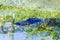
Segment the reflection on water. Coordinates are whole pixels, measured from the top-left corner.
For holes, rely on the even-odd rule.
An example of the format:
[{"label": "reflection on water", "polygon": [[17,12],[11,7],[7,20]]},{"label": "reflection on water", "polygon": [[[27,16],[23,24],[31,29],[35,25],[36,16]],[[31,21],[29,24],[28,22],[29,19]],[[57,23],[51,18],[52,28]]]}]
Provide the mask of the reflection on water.
[{"label": "reflection on water", "polygon": [[22,32],[22,33],[17,32],[17,33],[12,34],[14,35],[13,38],[15,39],[13,39],[7,34],[0,34],[0,38],[2,38],[0,40],[44,40],[42,39],[47,40],[49,40],[47,39],[52,40],[51,36],[44,37],[38,36],[31,36],[31,37],[27,35]]}]

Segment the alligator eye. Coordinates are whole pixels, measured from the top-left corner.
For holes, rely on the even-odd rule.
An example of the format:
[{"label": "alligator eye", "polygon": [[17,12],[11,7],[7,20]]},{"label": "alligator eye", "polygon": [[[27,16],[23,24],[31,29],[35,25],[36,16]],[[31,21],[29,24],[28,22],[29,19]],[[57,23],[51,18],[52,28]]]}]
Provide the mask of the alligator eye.
[{"label": "alligator eye", "polygon": [[54,25],[55,21],[55,19],[46,19],[46,21],[47,25],[52,26]]}]

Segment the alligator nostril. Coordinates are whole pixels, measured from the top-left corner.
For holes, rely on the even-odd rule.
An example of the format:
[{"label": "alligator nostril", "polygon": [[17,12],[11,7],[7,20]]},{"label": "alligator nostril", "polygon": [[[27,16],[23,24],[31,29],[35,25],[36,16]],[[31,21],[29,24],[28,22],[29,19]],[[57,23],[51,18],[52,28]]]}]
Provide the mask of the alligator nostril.
[{"label": "alligator nostril", "polygon": [[22,22],[16,22],[15,24],[21,26],[23,26],[26,25]]}]

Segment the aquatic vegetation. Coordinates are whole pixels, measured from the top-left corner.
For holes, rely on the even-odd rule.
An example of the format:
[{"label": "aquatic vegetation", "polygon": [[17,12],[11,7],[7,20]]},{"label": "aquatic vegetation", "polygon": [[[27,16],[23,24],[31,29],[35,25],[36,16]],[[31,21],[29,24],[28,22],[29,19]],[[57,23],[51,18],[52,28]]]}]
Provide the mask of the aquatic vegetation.
[{"label": "aquatic vegetation", "polygon": [[[59,14],[60,14],[60,12],[58,12],[57,11],[55,12],[53,10],[52,15],[50,11],[46,10],[46,11],[39,11],[39,10],[30,10],[30,9],[25,9],[19,6],[17,7],[17,6],[6,6],[6,5],[0,5],[0,11],[2,11],[3,12],[3,14],[1,13],[0,14],[2,14],[3,16],[0,16],[0,20],[2,22],[3,25],[1,25],[1,28],[2,28],[0,32],[2,33],[15,33],[15,32],[25,32],[27,35],[29,35],[29,36],[36,36],[41,34],[44,34],[44,37],[46,37],[46,36],[51,36],[53,40],[58,40],[59,39],[60,40],[60,30],[59,30],[60,29],[60,25],[59,24],[60,24],[60,19],[59,18],[60,18],[60,15]],[[5,12],[8,12],[6,15],[6,16],[3,15]],[[7,15],[9,13],[10,14],[9,12],[11,12],[12,13],[12,15]],[[6,22],[10,22],[11,24],[8,23],[6,24]],[[13,14],[15,14],[13,18]],[[57,29],[55,27],[59,27]],[[46,33],[46,35],[44,33]],[[2,27],[3,27],[3,28]],[[59,28],[59,29],[58,29]],[[55,31],[56,30],[56,31]]]}]

